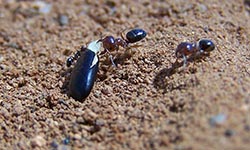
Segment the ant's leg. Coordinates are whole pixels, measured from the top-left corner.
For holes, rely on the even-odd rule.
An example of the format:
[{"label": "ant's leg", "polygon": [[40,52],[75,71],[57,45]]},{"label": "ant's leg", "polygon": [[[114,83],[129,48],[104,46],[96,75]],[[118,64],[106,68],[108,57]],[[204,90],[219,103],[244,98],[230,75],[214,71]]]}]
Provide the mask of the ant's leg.
[{"label": "ant's leg", "polygon": [[110,61],[111,59],[112,66],[117,67],[117,66],[114,61],[113,58],[113,56],[111,55],[109,55]]},{"label": "ant's leg", "polygon": [[195,61],[197,58],[197,52],[189,56],[189,59],[192,63],[192,68],[189,69],[193,69],[194,71]]},{"label": "ant's leg", "polygon": [[110,61],[111,61],[112,65],[112,66],[117,67],[117,66],[114,61],[112,54],[106,49],[104,50],[108,53]]},{"label": "ant's leg", "polygon": [[107,53],[107,50],[105,48],[103,51],[99,52],[99,55],[102,55]]},{"label": "ant's leg", "polygon": [[185,68],[187,65],[187,58],[184,54],[183,56],[183,67]]},{"label": "ant's leg", "polygon": [[108,49],[104,49],[104,51],[102,51],[98,54],[101,55],[108,53],[110,61],[111,61],[112,65],[112,66],[116,67],[116,63],[115,65],[113,57],[112,55]]},{"label": "ant's leg", "polygon": [[183,55],[183,68],[180,70],[186,72],[187,73],[188,72],[188,68],[187,67],[188,63],[187,56],[185,55]]},{"label": "ant's leg", "polygon": [[178,59],[177,57],[174,63],[172,63],[172,68],[176,68],[178,66],[179,62],[178,63]]},{"label": "ant's leg", "polygon": [[123,32],[127,29],[122,30],[120,33],[121,37],[125,42],[126,40],[123,35]]},{"label": "ant's leg", "polygon": [[193,68],[192,66],[193,70],[196,63],[196,61],[193,61]]}]

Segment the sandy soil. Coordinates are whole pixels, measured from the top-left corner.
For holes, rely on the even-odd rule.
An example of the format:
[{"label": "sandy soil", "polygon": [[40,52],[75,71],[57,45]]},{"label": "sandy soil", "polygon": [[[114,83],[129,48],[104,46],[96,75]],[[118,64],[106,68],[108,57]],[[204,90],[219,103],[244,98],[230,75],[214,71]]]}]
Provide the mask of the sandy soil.
[{"label": "sandy soil", "polygon": [[[250,32],[250,0],[228,0],[220,2],[216,0],[184,0],[152,1],[148,0],[128,1],[123,0],[117,1],[112,0],[93,2],[89,0],[83,1],[79,0],[51,1],[44,3],[36,3],[32,1],[0,0],[0,129],[0,149],[136,149],[173,149],[177,150],[226,149],[244,150],[250,148],[250,56],[249,42]],[[112,54],[116,56],[117,68],[112,67],[107,56],[100,56],[100,67],[96,82],[89,97],[83,102],[76,101],[68,96],[68,86],[70,73],[73,68],[66,68],[65,60],[83,45],[107,35],[120,37],[120,33],[136,27],[140,27],[147,31],[148,35],[145,39],[137,43],[128,50],[121,48],[119,52]],[[203,38],[212,39],[216,45],[216,49],[208,56],[190,62],[184,71],[180,64],[175,68],[171,67],[175,60],[174,50],[181,41],[195,42]]]}]

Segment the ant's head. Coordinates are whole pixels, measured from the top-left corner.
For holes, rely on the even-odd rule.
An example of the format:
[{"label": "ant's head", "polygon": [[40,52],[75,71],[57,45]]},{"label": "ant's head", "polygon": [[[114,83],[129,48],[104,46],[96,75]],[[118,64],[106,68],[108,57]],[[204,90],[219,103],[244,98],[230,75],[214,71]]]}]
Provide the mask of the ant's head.
[{"label": "ant's head", "polygon": [[210,52],[214,50],[215,48],[215,47],[214,43],[210,40],[206,39],[203,39],[198,42],[199,51],[204,52]]},{"label": "ant's head", "polygon": [[112,36],[107,36],[102,39],[98,40],[98,42],[102,42],[104,50],[105,49],[111,51],[118,49],[117,48],[116,42],[114,37]]}]

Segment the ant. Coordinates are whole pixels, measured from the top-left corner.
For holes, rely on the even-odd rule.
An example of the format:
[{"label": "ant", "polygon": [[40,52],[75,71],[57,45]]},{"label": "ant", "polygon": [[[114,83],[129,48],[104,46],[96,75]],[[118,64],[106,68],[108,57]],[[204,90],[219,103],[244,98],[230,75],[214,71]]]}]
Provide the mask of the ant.
[{"label": "ant", "polygon": [[147,33],[142,29],[133,29],[126,33],[126,40],[121,34],[121,38],[115,38],[112,36],[107,36],[102,39],[98,40],[98,42],[102,42],[102,47],[103,45],[104,50],[102,54],[107,53],[109,54],[110,59],[113,66],[116,66],[116,64],[115,64],[112,56],[110,52],[113,51],[117,51],[119,50],[119,46],[125,48],[127,48],[130,43],[134,43],[139,41],[146,37]]},{"label": "ant", "polygon": [[[115,38],[112,36],[107,36],[103,38],[98,40],[97,43],[102,42],[102,46],[104,49],[105,50],[99,53],[102,54],[108,53],[112,64],[113,66],[117,66],[116,65],[114,62],[113,57],[111,54],[112,51],[117,51],[119,50],[119,46],[125,48],[127,48],[130,43],[135,43],[141,40],[146,37],[147,33],[142,29],[140,29],[136,28],[138,29],[133,29],[128,32],[127,32],[126,36],[126,40],[121,34],[121,38]],[[70,67],[76,59],[77,60],[80,56],[80,51],[77,51],[74,55],[69,57],[66,62],[67,67]],[[84,50],[84,47],[82,47],[81,50],[81,52],[83,48]]]},{"label": "ant", "polygon": [[193,43],[183,42],[178,45],[175,51],[175,56],[177,57],[176,62],[177,60],[177,59],[182,57],[183,59],[183,66],[185,67],[187,63],[187,56],[190,55],[194,55],[196,56],[205,53],[209,53],[215,49],[215,45],[214,44],[211,40],[206,39],[202,39],[196,43]]}]

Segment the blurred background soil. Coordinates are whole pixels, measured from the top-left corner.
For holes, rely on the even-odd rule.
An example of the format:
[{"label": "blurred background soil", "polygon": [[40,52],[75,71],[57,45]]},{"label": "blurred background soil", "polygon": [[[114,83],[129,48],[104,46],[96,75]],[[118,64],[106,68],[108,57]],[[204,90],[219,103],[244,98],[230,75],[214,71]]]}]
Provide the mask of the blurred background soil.
[{"label": "blurred background soil", "polygon": [[[95,1],[87,0],[34,1],[22,0],[0,0],[0,145],[1,149],[133,149],[172,149],[179,150],[250,149],[250,51],[249,46],[250,28],[250,0],[226,0],[222,1],[212,0],[171,0],[167,1],[147,0],[118,0]],[[108,35],[120,37],[121,31],[124,35],[129,30],[137,27],[142,28],[149,34],[146,38],[127,50],[120,48],[119,52],[113,52],[118,67],[114,69],[106,55],[100,56],[100,67],[96,82],[89,97],[83,102],[76,101],[68,96],[68,83],[72,68],[67,68],[65,64],[66,59],[82,46]],[[177,68],[171,68],[176,59],[174,53],[175,49],[179,43],[184,41],[195,42],[204,37],[214,41],[216,48],[209,56],[189,62],[188,66],[184,71],[180,64]]]}]

